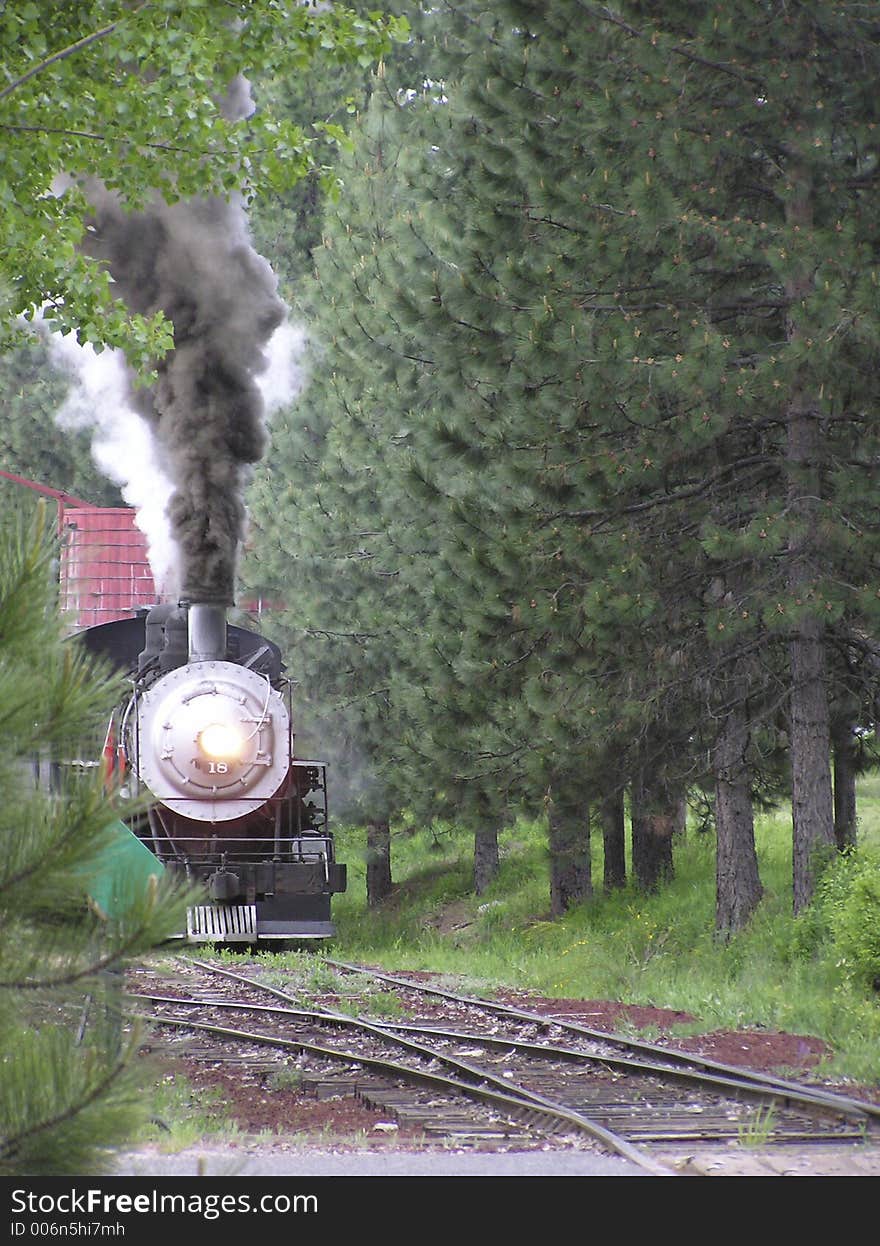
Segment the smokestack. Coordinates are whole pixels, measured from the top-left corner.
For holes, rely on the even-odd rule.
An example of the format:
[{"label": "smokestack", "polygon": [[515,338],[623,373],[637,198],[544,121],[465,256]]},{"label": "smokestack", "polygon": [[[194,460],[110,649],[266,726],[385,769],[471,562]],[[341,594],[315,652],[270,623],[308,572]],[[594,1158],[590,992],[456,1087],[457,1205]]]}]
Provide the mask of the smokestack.
[{"label": "smokestack", "polygon": [[188,658],[190,662],[225,660],[227,644],[226,623],[226,610],[224,604],[213,602],[190,603],[188,610]]}]

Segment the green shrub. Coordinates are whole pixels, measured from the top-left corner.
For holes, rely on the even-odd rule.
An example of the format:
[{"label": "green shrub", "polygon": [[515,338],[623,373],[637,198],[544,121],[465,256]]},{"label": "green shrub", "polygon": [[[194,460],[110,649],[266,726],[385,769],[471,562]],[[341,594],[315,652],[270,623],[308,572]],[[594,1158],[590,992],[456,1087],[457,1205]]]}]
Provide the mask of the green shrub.
[{"label": "green shrub", "polygon": [[847,976],[867,986],[880,987],[880,861],[867,855],[854,852],[849,854],[848,887],[834,888],[828,917],[834,951],[838,962]]},{"label": "green shrub", "polygon": [[813,902],[797,920],[795,941],[798,954],[803,957],[825,957],[849,980],[862,987],[880,985],[880,858],[875,851],[859,847],[836,857],[824,869],[818,882]]},{"label": "green shrub", "polygon": [[818,877],[812,901],[795,920],[795,947],[798,955],[807,958],[827,953],[834,940],[833,915],[845,904],[852,885],[854,858],[851,848],[841,855],[837,855],[825,863]]}]

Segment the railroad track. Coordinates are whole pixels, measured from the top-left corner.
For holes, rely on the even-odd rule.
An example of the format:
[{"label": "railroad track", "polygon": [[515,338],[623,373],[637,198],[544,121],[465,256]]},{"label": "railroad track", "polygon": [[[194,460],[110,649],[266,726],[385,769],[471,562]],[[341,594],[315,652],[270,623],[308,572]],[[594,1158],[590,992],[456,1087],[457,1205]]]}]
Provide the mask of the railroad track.
[{"label": "railroad track", "polygon": [[392,986],[406,1021],[377,1020],[317,1004],[300,988],[293,991],[213,963],[180,958],[175,991],[142,985],[134,995],[151,1006],[146,1015],[153,1024],[201,1036],[209,1058],[222,1059],[220,1043],[249,1060],[294,1058],[303,1080],[317,1094],[348,1093],[432,1138],[445,1138],[463,1145],[589,1145],[624,1156],[648,1172],[669,1175],[668,1156],[717,1145],[744,1144],[854,1146],[880,1129],[879,1106],[587,1027],[337,961],[322,961],[343,979]]}]

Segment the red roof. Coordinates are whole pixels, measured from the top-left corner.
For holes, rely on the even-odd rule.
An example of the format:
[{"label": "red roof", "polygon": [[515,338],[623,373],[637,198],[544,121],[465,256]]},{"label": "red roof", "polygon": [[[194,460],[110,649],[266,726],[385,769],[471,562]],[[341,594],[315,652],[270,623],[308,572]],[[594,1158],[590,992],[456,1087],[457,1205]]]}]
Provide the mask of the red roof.
[{"label": "red roof", "polygon": [[158,597],[148,559],[146,537],[135,525],[135,511],[129,508],[100,508],[86,505],[78,507],[64,507],[61,529],[60,590],[59,598],[61,611],[68,616],[71,629],[75,630],[130,617],[137,608],[156,604]]},{"label": "red roof", "polygon": [[0,477],[56,500],[58,509],[58,530],[61,541],[59,602],[62,613],[67,615],[71,630],[77,631],[87,627],[131,617],[137,608],[156,604],[158,597],[149,563],[146,538],[135,525],[135,510],[125,507],[103,509],[65,492],[1,469]]}]

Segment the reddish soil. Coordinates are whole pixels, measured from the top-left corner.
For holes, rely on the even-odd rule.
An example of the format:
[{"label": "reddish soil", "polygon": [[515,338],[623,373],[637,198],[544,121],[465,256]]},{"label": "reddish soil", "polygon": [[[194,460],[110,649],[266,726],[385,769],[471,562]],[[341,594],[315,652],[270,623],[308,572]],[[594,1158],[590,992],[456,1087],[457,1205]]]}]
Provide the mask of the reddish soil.
[{"label": "reddish soil", "polygon": [[[162,1076],[169,1079],[186,1079],[203,1107],[216,1095],[218,1099],[218,1122],[234,1120],[243,1133],[253,1134],[265,1131],[279,1136],[278,1145],[298,1134],[299,1140],[344,1149],[366,1145],[405,1147],[416,1144],[417,1131],[408,1130],[349,1096],[319,1099],[299,1088],[272,1088],[268,1072],[242,1070],[178,1057],[170,1061],[154,1051]],[[610,1032],[632,1027],[656,1029],[655,1043],[705,1055],[715,1061],[805,1079],[829,1050],[823,1042],[810,1036],[754,1030],[720,1031],[684,1039],[668,1035],[671,1025],[695,1020],[686,1013],[610,1002],[551,999],[511,993],[502,1000],[530,1012],[539,1012],[553,1018],[575,1020],[590,1028]],[[880,1088],[868,1090],[839,1086],[840,1092],[880,1102]]]},{"label": "reddish soil", "polygon": [[826,1056],[831,1054],[830,1049],[822,1040],[813,1037],[759,1030],[719,1031],[688,1038],[665,1036],[672,1026],[682,1023],[694,1023],[697,1019],[686,1012],[602,1001],[558,1000],[528,996],[506,996],[503,1000],[525,1010],[549,1015],[602,1031],[625,1030],[632,1026],[638,1031],[656,1030],[656,1044],[703,1055],[717,1062],[775,1074],[789,1072],[794,1076],[804,1076]]},{"label": "reddish soil", "polygon": [[333,1145],[342,1140],[353,1143],[357,1134],[378,1140],[388,1137],[405,1138],[408,1132],[352,1097],[342,1096],[321,1100],[296,1089],[275,1089],[270,1087],[268,1075],[246,1074],[218,1065],[207,1065],[202,1062],[176,1060],[162,1063],[164,1077],[187,1082],[194,1090],[194,1100],[204,1112],[206,1104],[216,1101],[218,1124],[234,1122],[243,1133],[254,1134],[265,1132],[278,1135],[301,1135],[313,1143],[317,1140]]}]

